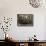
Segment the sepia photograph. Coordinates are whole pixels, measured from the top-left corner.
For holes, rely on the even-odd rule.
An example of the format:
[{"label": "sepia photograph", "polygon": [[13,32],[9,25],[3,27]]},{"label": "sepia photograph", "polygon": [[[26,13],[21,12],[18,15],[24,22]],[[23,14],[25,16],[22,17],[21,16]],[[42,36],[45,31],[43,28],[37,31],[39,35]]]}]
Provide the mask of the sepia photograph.
[{"label": "sepia photograph", "polygon": [[33,14],[17,14],[17,25],[20,26],[33,26]]}]

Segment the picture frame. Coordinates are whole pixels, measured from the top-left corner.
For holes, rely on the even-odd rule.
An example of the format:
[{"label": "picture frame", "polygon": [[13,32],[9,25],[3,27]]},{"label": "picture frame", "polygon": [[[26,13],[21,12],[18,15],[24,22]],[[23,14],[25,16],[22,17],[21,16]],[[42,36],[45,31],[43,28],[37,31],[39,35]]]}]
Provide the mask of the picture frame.
[{"label": "picture frame", "polygon": [[17,14],[17,26],[33,26],[33,14]]}]

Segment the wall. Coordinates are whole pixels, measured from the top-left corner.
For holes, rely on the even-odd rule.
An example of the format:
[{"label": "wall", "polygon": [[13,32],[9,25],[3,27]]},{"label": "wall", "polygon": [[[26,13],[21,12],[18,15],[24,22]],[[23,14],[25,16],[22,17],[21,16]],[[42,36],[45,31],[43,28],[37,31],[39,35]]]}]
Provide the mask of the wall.
[{"label": "wall", "polygon": [[44,27],[45,25],[44,31],[45,29],[44,34],[44,39],[46,39],[46,12],[45,14],[45,19],[44,20],[45,22]]},{"label": "wall", "polygon": [[[42,7],[38,8],[34,8],[30,5],[28,0],[0,0],[0,20],[1,18],[1,17],[5,16],[8,17],[12,17],[13,19],[12,25],[10,31],[8,31],[10,34],[18,40],[26,40],[30,38],[28,37],[32,37],[35,33],[36,34],[38,39],[40,40],[44,40],[45,38],[45,33],[44,35],[45,31],[45,27],[44,29],[45,25],[45,20],[44,22],[45,18],[46,13],[45,15],[46,9],[46,8]],[[31,27],[32,26],[28,27],[18,27],[17,24],[17,14],[33,14],[34,16],[34,25]],[[2,35],[2,33],[5,34],[1,31],[0,30],[0,35]],[[4,39],[4,37],[0,36],[0,39]]]}]

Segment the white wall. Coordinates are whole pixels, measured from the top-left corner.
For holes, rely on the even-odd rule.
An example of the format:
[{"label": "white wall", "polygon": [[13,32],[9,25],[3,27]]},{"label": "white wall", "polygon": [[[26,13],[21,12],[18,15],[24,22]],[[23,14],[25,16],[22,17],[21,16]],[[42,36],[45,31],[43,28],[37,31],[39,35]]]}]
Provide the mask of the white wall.
[{"label": "white wall", "polygon": [[[29,37],[32,37],[35,34],[37,35],[37,37],[39,40],[44,40],[45,39],[45,35],[46,33],[45,33],[45,28],[44,27],[45,27],[45,21],[44,20],[45,20],[45,16],[46,15],[45,12],[46,12],[46,8],[42,8],[41,6],[40,8],[33,8],[33,7],[31,7],[31,5],[30,5],[28,0],[0,0],[0,17],[6,16],[6,17],[8,16],[8,17],[12,17],[13,18],[12,26],[9,32],[11,34],[13,35],[13,37],[16,37],[17,40],[27,40]],[[30,26],[30,27],[19,27],[17,26],[17,14],[33,14],[34,15],[34,25],[32,27]],[[0,36],[0,39],[4,38],[2,36]],[[2,31],[0,31],[0,35],[3,35],[1,34],[2,33]],[[1,19],[1,18],[0,19]],[[44,33],[45,33],[45,34]]]},{"label": "white wall", "polygon": [[44,39],[46,39],[46,12],[45,14],[45,19],[44,20],[45,22],[44,27],[45,25],[44,32]]}]

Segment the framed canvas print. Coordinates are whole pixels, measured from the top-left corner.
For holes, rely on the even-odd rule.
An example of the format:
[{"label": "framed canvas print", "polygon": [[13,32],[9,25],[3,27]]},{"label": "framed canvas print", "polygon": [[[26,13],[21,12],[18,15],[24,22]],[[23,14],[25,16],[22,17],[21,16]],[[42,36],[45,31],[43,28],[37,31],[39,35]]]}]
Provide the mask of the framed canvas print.
[{"label": "framed canvas print", "polygon": [[17,14],[17,26],[33,26],[33,14]]}]

